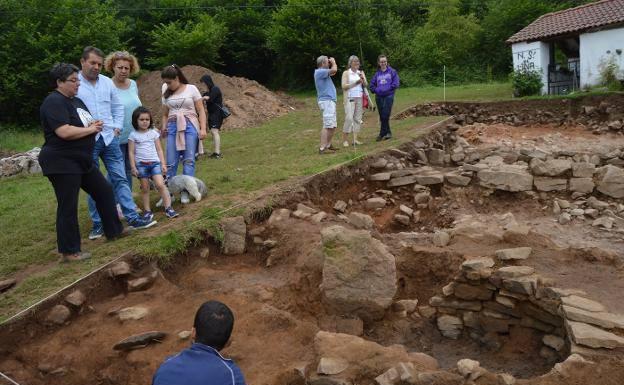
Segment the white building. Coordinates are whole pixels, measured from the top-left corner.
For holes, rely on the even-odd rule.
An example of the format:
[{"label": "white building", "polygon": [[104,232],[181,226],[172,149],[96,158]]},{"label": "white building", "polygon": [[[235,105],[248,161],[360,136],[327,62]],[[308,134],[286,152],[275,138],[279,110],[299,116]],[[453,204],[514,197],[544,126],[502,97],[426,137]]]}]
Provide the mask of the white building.
[{"label": "white building", "polygon": [[[579,88],[586,88],[601,84],[601,69],[610,64],[614,66],[618,77],[624,81],[624,0],[603,0],[581,6],[543,15],[507,40],[512,47],[513,63],[514,69],[528,68],[541,71],[543,85],[542,94],[563,94]],[[567,58],[566,63],[561,64],[561,53]],[[556,51],[559,60],[558,64],[556,60]]]}]

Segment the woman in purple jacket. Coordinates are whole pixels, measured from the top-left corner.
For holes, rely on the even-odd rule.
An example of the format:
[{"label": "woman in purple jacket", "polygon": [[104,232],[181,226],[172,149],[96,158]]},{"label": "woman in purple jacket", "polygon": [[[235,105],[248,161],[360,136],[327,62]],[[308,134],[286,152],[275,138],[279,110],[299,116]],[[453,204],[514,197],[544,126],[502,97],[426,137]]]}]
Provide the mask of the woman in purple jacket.
[{"label": "woman in purple jacket", "polygon": [[387,140],[392,138],[389,122],[391,112],[394,99],[395,90],[399,87],[399,77],[396,71],[388,65],[387,57],[381,54],[378,58],[378,69],[370,82],[370,89],[376,96],[376,102],[380,118],[381,127],[379,135],[375,141]]}]

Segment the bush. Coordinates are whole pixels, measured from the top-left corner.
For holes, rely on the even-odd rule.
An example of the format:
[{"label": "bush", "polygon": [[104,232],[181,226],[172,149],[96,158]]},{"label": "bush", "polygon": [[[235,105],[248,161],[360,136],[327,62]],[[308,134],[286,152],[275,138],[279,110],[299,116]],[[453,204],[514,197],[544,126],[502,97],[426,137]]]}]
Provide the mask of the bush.
[{"label": "bush", "polygon": [[541,71],[535,70],[521,69],[513,72],[510,77],[512,83],[512,87],[514,91],[514,96],[521,97],[535,95],[539,95],[543,86]]},{"label": "bush", "polygon": [[614,56],[610,55],[607,59],[602,59],[598,66],[600,77],[600,81],[601,85],[606,86],[610,90],[614,91],[618,91],[622,89],[622,84],[619,77],[620,69],[618,64],[617,64]]}]

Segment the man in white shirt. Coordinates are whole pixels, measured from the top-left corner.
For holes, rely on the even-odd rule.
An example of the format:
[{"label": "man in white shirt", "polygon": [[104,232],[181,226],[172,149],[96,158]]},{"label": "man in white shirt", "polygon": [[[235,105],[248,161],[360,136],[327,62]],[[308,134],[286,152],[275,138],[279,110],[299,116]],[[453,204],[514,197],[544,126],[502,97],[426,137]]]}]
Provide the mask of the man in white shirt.
[{"label": "man in white shirt", "polygon": [[[101,157],[108,174],[108,178],[112,185],[116,200],[119,205],[130,227],[137,229],[151,227],[156,221],[143,219],[137,212],[137,207],[133,200],[131,190],[126,178],[124,158],[119,146],[119,135],[123,126],[124,108],[118,97],[117,89],[111,79],[100,74],[104,59],[104,53],[96,47],[89,46],[84,49],[80,62],[82,67],[79,75],[80,85],[77,95],[87,106],[94,119],[103,121],[103,131],[97,135],[93,156],[95,166],[99,168],[99,161]],[[90,216],[93,222],[93,228],[89,235],[89,239],[97,239],[103,235],[102,223],[94,201],[89,197],[88,203]]]}]

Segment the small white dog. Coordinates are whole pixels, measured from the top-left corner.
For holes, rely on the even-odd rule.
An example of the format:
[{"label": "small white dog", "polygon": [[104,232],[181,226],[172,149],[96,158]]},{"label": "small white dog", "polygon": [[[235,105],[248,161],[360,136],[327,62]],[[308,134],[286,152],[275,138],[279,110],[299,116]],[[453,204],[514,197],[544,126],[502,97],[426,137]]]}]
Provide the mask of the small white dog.
[{"label": "small white dog", "polygon": [[[175,201],[176,194],[180,194],[180,200],[182,204],[186,204],[190,202],[189,195],[193,197],[196,202],[200,200],[207,195],[208,190],[204,182],[197,178],[185,175],[177,175],[167,179],[167,185],[172,198],[172,202]],[[158,207],[162,206],[162,199],[155,204]]]}]

